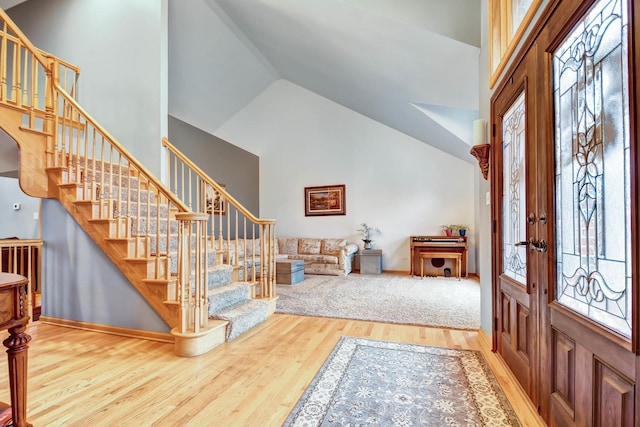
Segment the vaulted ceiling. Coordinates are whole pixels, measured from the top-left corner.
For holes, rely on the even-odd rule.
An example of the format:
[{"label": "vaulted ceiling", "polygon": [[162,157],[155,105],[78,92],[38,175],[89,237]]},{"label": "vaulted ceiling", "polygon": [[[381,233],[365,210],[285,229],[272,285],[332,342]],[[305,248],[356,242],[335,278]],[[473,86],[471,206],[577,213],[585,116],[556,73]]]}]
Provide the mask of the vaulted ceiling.
[{"label": "vaulted ceiling", "polygon": [[[170,111],[197,126],[213,132],[236,112],[237,94],[254,85],[257,90],[264,90],[263,81],[284,79],[408,135],[462,159],[471,161],[472,121],[478,117],[479,100],[480,0],[252,0],[199,0],[209,7],[170,0],[169,17],[170,49]],[[211,90],[194,103],[193,97],[187,98],[188,88],[180,86],[198,77],[190,73],[199,68],[209,70],[229,69],[223,78],[216,77],[225,87]],[[247,67],[248,60],[221,55],[232,42],[216,29],[222,22],[229,29],[260,64]],[[216,112],[199,120],[194,108],[200,102],[200,111]],[[185,31],[197,34],[198,38],[186,38]],[[197,64],[193,59],[198,57],[194,45],[201,51]],[[235,45],[233,51],[241,56],[240,49]],[[220,111],[223,104],[230,111]],[[238,89],[229,91],[235,85]]]},{"label": "vaulted ceiling", "polygon": [[480,0],[310,0],[302,1],[280,0],[207,0],[219,5],[283,78],[408,135],[462,158],[468,159],[473,120],[478,118],[478,66],[480,31]]},{"label": "vaulted ceiling", "polygon": [[[169,113],[212,133],[276,80],[284,79],[419,140],[467,161],[472,161],[469,151],[472,137],[472,121],[478,117],[480,32],[480,0],[189,0],[169,0]],[[185,89],[184,85],[191,84],[194,77],[201,82],[202,96],[194,97],[192,88]],[[7,9],[25,0],[0,0],[0,7]]]}]

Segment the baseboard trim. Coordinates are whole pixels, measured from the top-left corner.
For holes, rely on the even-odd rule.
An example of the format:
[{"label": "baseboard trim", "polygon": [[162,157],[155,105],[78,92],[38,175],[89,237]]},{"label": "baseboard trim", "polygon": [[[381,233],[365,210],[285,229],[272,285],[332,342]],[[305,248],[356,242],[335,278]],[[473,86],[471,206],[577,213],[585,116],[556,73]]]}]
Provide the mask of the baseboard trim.
[{"label": "baseboard trim", "polygon": [[478,328],[478,337],[481,344],[481,345],[485,347],[487,351],[491,351],[492,346],[491,342],[492,342],[491,338],[488,336],[484,330],[480,328],[479,330]]},{"label": "baseboard trim", "polygon": [[384,270],[381,272],[386,273],[402,275],[409,275],[410,273],[410,271],[406,270]]},{"label": "baseboard trim", "polygon": [[[526,410],[529,414],[518,414],[519,418],[527,420],[526,426],[545,426],[547,425],[537,411],[529,397],[525,391],[521,386],[519,382],[499,353],[492,351],[492,340],[483,329],[478,329],[478,340],[483,354],[491,367],[495,375],[496,367],[500,366],[501,375],[505,376],[512,385],[510,391],[519,394],[518,399],[524,403]],[[508,394],[507,390],[504,391]]]},{"label": "baseboard trim", "polygon": [[50,317],[46,316],[40,316],[39,322],[53,325],[66,327],[88,331],[108,334],[126,337],[144,339],[154,341],[169,343],[173,344],[175,341],[174,336],[169,333],[163,333],[151,331],[132,329],[114,326],[91,323]]},{"label": "baseboard trim", "polygon": [[[387,270],[385,269],[381,272],[384,273],[403,275],[410,275],[410,271],[406,270]],[[468,278],[471,279],[479,280],[479,277],[477,273],[468,273]],[[354,269],[352,272],[360,274],[360,269]],[[419,273],[417,275],[419,278]]]},{"label": "baseboard trim", "polygon": [[[396,274],[399,275],[408,275],[411,273],[407,270],[382,270],[382,273]],[[360,269],[354,269],[353,268],[352,273],[360,274]]]}]

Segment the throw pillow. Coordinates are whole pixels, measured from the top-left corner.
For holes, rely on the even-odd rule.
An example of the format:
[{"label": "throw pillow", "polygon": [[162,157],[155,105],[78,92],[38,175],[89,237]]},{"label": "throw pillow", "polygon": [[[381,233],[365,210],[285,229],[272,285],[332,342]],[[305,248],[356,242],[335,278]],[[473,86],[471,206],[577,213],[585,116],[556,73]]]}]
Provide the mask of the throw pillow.
[{"label": "throw pillow", "polygon": [[346,239],[322,239],[322,245],[321,254],[334,254],[339,253],[346,244]]},{"label": "throw pillow", "polygon": [[278,252],[281,254],[286,254],[293,255],[298,253],[298,238],[278,238]]},{"label": "throw pillow", "polygon": [[320,254],[321,244],[321,239],[315,238],[300,238],[299,240],[298,253],[303,254]]}]

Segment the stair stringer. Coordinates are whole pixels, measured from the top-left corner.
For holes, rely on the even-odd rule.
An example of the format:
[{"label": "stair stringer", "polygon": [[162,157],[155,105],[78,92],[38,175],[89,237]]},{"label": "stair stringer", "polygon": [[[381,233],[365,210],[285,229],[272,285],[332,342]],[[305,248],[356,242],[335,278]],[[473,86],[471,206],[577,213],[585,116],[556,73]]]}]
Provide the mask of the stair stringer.
[{"label": "stair stringer", "polygon": [[[109,234],[110,224],[124,219],[92,220],[90,215],[91,209],[76,205],[75,188],[60,188],[58,199],[67,211],[108,257],[167,324],[171,329],[179,324],[179,306],[177,302],[168,300],[168,289],[174,279],[162,280],[149,280],[149,265],[155,263],[155,257],[138,258],[134,257],[130,258],[128,253],[123,253],[119,244],[110,240],[113,236]],[[58,169],[49,170],[54,175],[59,173]],[[55,176],[52,180],[58,180]]]},{"label": "stair stringer", "polygon": [[23,109],[16,107],[12,107],[6,104],[2,104],[0,119],[0,128],[16,142],[20,151],[19,156],[19,183],[21,188],[24,193],[32,197],[43,198],[48,198],[55,197],[55,193],[49,193],[49,186],[48,175],[46,171],[47,161],[46,147],[47,141],[47,136],[42,132],[27,129],[21,126],[23,114]]}]

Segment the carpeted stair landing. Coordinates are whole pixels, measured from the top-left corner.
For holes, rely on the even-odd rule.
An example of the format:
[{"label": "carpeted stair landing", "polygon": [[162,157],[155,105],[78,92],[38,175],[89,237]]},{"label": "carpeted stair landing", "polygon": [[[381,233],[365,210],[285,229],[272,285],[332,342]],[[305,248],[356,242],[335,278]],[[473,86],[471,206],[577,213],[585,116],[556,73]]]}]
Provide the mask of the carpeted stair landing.
[{"label": "carpeted stair landing", "polygon": [[227,264],[210,267],[208,274],[208,290],[209,318],[228,321],[229,323],[226,329],[226,340],[231,341],[250,329],[266,320],[268,313],[268,302],[250,299],[250,289],[252,285],[247,282],[231,282],[231,276],[233,268]]}]

